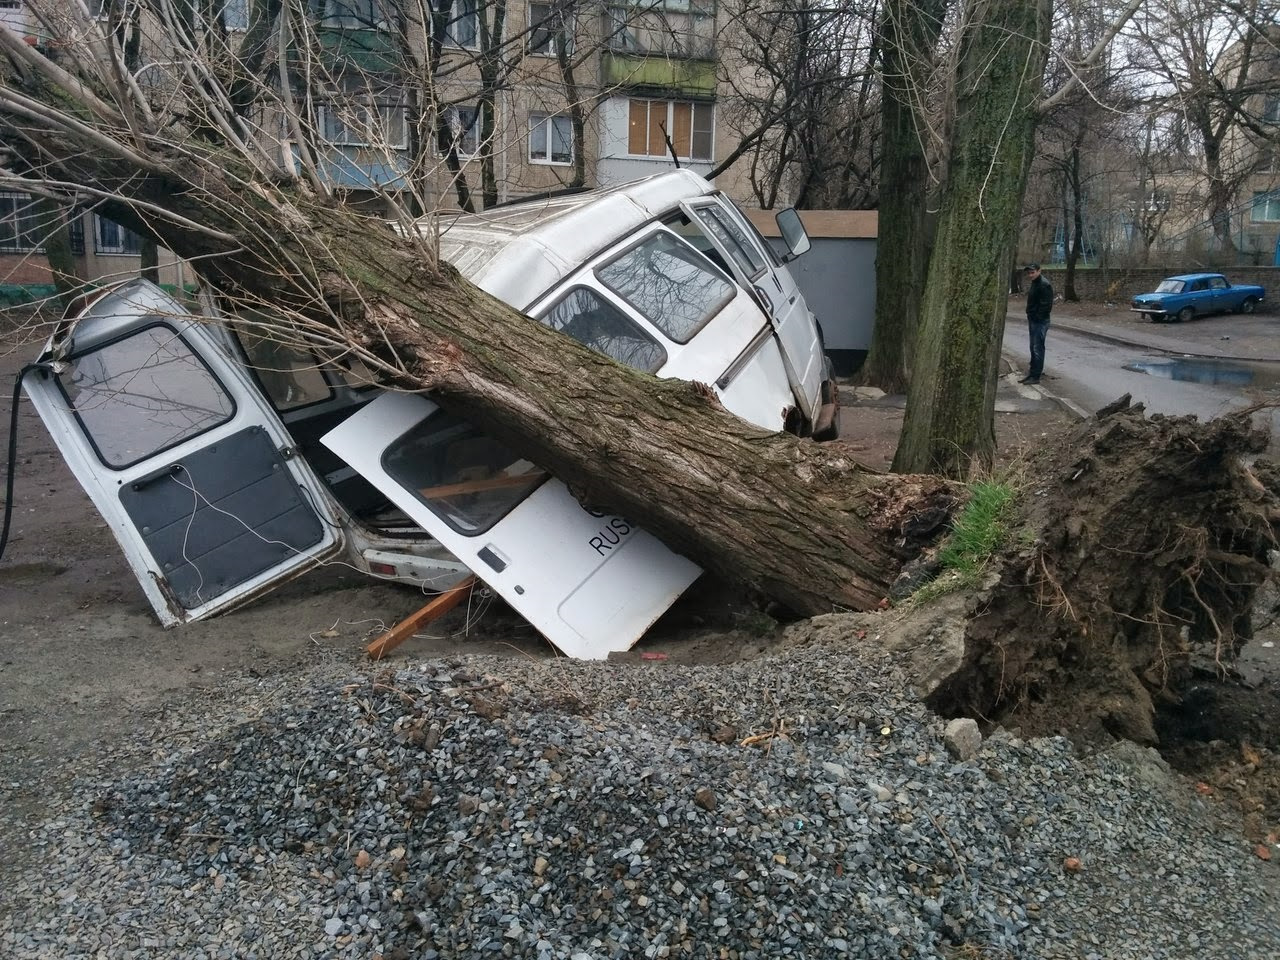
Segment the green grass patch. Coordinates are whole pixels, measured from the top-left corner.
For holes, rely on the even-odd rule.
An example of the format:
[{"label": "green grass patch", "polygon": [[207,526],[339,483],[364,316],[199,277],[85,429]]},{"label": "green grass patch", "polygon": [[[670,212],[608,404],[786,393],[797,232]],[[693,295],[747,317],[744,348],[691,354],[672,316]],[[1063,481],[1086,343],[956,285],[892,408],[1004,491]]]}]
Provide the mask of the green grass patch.
[{"label": "green grass patch", "polygon": [[1014,500],[1016,489],[1011,484],[988,480],[970,485],[970,498],[954,521],[951,534],[941,547],[938,558],[943,570],[939,576],[916,591],[912,599],[917,602],[927,602],[954,590],[968,587],[977,583],[991,558],[1006,539],[1009,532],[1004,522],[1010,505]]},{"label": "green grass patch", "polygon": [[978,574],[1004,539],[1005,529],[1002,521],[1007,508],[1014,495],[1013,487],[987,480],[972,484],[970,499],[955,521],[952,533],[938,555],[944,570],[954,570],[962,574]]}]

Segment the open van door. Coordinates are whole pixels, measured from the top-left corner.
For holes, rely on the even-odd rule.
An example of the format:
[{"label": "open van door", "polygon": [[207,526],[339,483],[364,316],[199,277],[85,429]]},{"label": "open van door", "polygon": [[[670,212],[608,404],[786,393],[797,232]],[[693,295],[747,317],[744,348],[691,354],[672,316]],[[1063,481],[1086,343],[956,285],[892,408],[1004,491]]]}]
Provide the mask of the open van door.
[{"label": "open van door", "polygon": [[100,297],[55,333],[23,386],[69,466],[113,532],[160,621],[167,626],[211,616],[266,591],[343,548],[339,526],[313,474],[295,454],[285,429],[242,367],[219,348],[216,339],[174,299],[149,282],[136,279]]},{"label": "open van door", "polygon": [[770,253],[763,248],[750,225],[727,200],[716,196],[681,202],[681,209],[705,234],[742,287],[753,292],[768,316],[781,349],[788,376],[801,411],[811,422],[816,420],[821,401],[822,382],[825,376],[825,363],[819,335],[806,303],[789,271],[774,264]]},{"label": "open van door", "polygon": [[421,395],[387,392],[324,436],[323,441],[486,583],[566,655],[594,660],[629,648],[699,575],[699,568],[623,518],[590,512],[578,503],[563,483]]}]

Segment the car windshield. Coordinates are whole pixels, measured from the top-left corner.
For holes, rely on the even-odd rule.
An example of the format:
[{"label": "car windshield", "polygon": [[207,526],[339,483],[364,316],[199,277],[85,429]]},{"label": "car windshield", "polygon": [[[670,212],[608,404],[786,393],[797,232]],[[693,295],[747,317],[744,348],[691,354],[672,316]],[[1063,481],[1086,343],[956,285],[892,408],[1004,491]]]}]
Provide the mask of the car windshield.
[{"label": "car windshield", "polygon": [[1160,283],[1154,292],[1159,293],[1179,293],[1183,291],[1184,285],[1184,281],[1170,279],[1166,279]]}]

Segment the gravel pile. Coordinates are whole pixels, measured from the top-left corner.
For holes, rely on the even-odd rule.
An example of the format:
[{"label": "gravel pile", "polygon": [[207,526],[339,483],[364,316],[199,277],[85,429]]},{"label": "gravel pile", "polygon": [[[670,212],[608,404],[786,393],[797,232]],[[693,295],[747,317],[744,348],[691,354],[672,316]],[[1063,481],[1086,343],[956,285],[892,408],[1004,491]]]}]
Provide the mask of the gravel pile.
[{"label": "gravel pile", "polygon": [[221,727],[215,717],[195,745],[121,778],[82,784],[42,823],[9,830],[0,957],[495,958],[562,960],[675,957],[1259,958],[1280,955],[1280,870],[1262,861],[1150,752],[1127,746],[1082,760],[1061,740],[988,739],[974,759],[956,763],[942,745],[943,723],[915,701],[893,670],[831,647],[807,646],[778,657],[719,667],[464,659],[367,676],[296,678],[261,716]]}]

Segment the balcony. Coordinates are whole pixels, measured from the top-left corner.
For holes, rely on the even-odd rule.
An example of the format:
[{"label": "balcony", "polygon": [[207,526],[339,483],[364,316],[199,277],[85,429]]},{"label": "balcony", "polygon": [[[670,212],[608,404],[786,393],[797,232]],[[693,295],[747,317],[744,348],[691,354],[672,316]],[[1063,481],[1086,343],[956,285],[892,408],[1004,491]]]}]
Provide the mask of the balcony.
[{"label": "balcony", "polygon": [[601,57],[602,84],[608,88],[667,96],[675,94],[696,98],[709,98],[715,96],[717,68],[716,61],[700,60],[674,60],[655,55],[606,52]]}]

